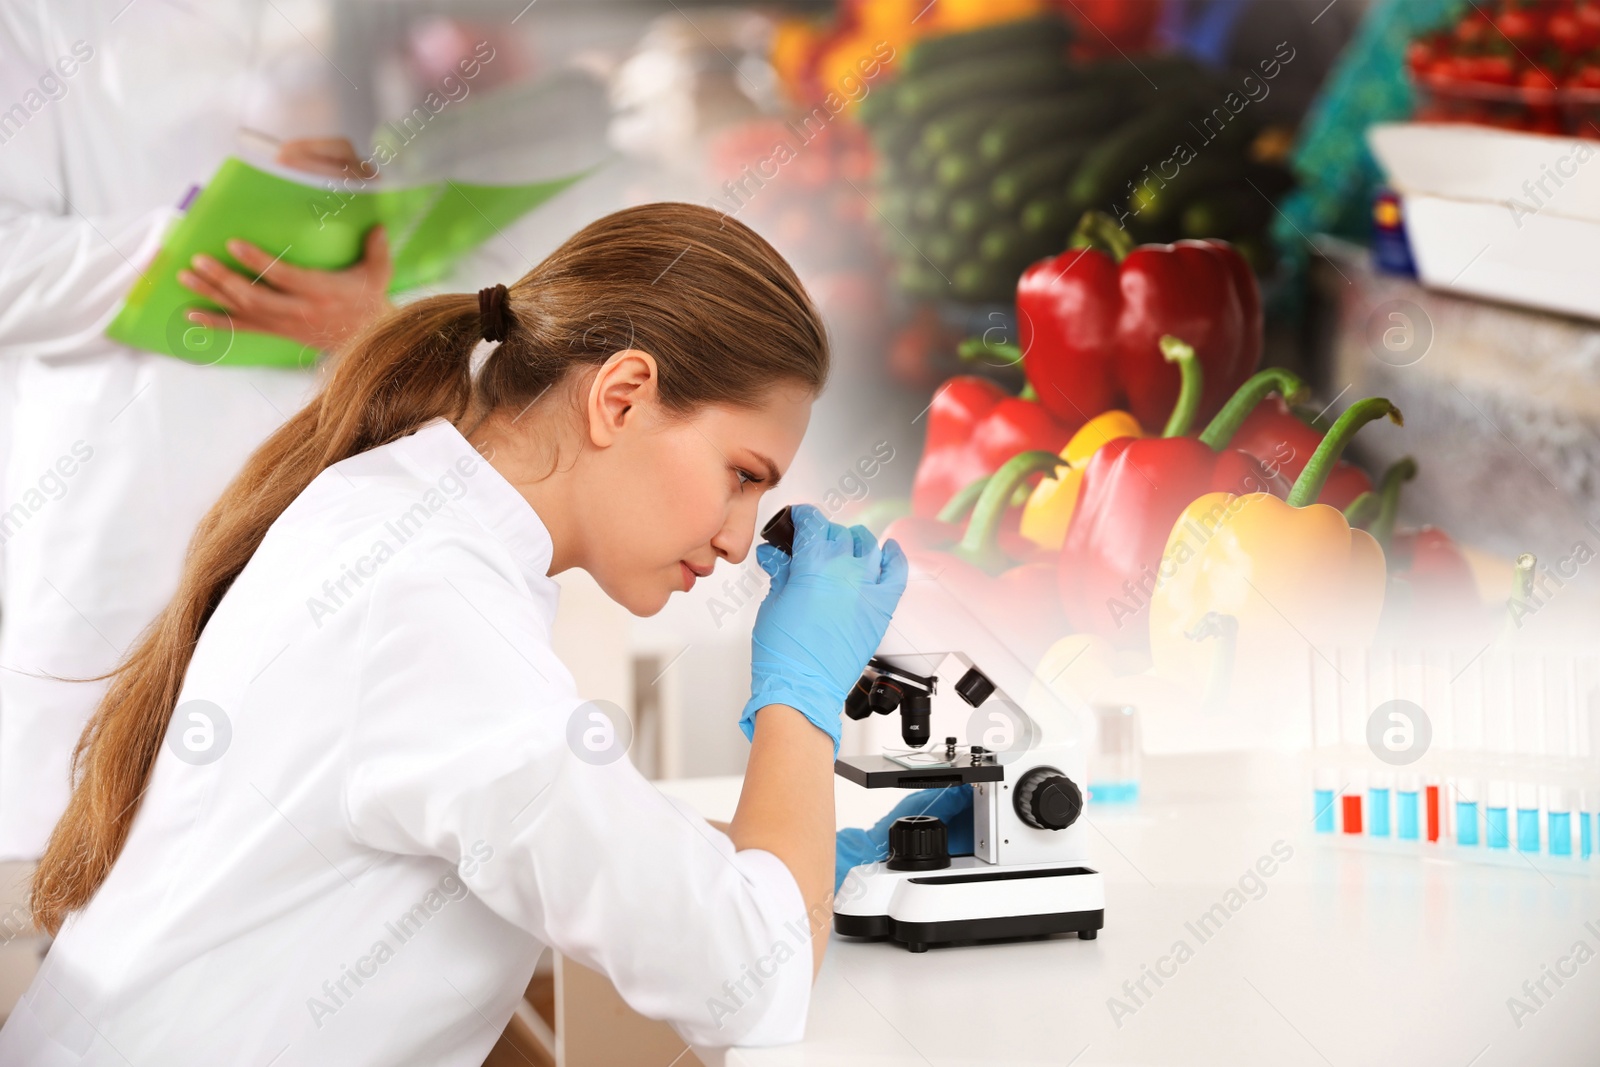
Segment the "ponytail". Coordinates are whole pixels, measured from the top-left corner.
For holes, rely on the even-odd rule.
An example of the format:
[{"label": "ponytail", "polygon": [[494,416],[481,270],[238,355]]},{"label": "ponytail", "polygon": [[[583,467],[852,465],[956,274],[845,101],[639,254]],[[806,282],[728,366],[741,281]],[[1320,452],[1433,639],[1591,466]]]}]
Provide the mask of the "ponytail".
[{"label": "ponytail", "polygon": [[779,381],[796,381],[820,392],[828,374],[828,351],[823,323],[792,270],[768,244],[738,221],[694,204],[658,203],[618,211],[586,226],[508,290],[496,286],[491,333],[499,342],[474,380],[471,357],[486,328],[478,294],[449,294],[422,299],[388,314],[338,357],[320,394],[264,442],[200,523],[192,539],[176,594],[116,669],[72,756],[73,792],[33,877],[30,903],[35,924],[54,935],[69,914],[85,906],[105,879],[124,845],[170,722],[194,650],[205,625],[276,519],[328,466],[407,435],[440,416],[458,425],[508,407],[525,410],[577,365],[598,366],[618,350],[638,347],[654,354],[660,374],[659,394],[664,407],[683,413],[708,403],[749,404]]},{"label": "ponytail", "polygon": [[54,935],[67,914],[84,906],[120,854],[161,745],[201,631],[278,516],[327,466],[410,433],[436,417],[461,418],[470,396],[469,358],[479,337],[476,297],[453,294],[420,300],[385,319],[338,361],[322,393],[269,437],[199,524],[190,546],[177,593],[113,674],[111,685],[79,739],[71,758],[76,784],[33,878],[30,903],[35,924]]}]

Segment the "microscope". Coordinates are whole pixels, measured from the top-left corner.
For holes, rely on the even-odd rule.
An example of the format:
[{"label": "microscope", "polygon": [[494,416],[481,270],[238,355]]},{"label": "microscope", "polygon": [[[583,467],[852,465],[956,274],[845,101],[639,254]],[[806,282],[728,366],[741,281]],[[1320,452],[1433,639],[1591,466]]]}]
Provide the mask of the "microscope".
[{"label": "microscope", "polygon": [[[1087,829],[1080,819],[1085,799],[1089,710],[1069,703],[1033,674],[1032,665],[913,560],[907,585],[880,646],[847,698],[843,711],[852,719],[899,713],[903,747],[836,759],[835,774],[866,788],[924,789],[972,786],[972,854],[949,854],[949,828],[936,816],[901,817],[890,827],[888,857],[852,868],[834,899],[834,931],[844,936],[893,940],[918,953],[934,945],[1076,933],[1080,940],[1093,940],[1104,923],[1103,875],[1087,866]],[[967,729],[983,743],[960,742],[953,736],[934,744],[929,725],[938,672],[950,656],[965,670],[953,690],[973,710]],[[764,525],[762,539],[792,555],[795,526],[786,507]]]}]

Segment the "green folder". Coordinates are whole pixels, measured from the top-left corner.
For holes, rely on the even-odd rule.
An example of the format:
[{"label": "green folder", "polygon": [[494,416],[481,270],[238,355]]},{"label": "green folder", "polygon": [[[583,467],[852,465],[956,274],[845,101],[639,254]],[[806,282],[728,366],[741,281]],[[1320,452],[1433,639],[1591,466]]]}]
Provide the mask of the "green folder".
[{"label": "green folder", "polygon": [[319,357],[316,350],[280,336],[201,326],[187,320],[192,309],[216,310],[216,306],[180,284],[176,274],[203,253],[250,277],[256,276],[226,252],[228,239],[242,239],[295,266],[328,270],[343,269],[359,261],[366,232],[378,222],[387,227],[394,266],[391,294],[441,279],[464,254],[596,169],[529,184],[487,185],[444,180],[402,188],[347,191],[332,182],[318,185],[282,177],[230,156],[166,237],[150,266],[136,282],[107,330],[108,336],[130,346],[203,364],[308,367]]}]

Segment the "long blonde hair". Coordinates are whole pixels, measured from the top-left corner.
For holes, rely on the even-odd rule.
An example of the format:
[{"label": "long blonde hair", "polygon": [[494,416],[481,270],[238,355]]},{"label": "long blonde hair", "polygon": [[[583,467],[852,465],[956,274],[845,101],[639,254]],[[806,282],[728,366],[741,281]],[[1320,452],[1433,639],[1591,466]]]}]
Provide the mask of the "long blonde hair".
[{"label": "long blonde hair", "polygon": [[32,879],[31,904],[34,923],[54,935],[68,914],[87,905],[123,849],[202,629],[277,517],[328,466],[413,432],[441,415],[455,423],[530,404],[579,365],[600,365],[616,351],[637,346],[656,357],[661,403],[670,412],[687,414],[706,404],[754,405],[777,382],[798,382],[820,393],[829,370],[828,342],[821,319],[793,271],[767,242],[736,220],[702,206],[659,202],[619,211],[587,225],[509,288],[510,331],[473,377],[470,358],[482,335],[476,294],[435,295],[401,307],[375,324],[336,360],[320,394],[265,441],[202,520],[191,542],[177,593],[118,667],[72,754],[72,795]]}]

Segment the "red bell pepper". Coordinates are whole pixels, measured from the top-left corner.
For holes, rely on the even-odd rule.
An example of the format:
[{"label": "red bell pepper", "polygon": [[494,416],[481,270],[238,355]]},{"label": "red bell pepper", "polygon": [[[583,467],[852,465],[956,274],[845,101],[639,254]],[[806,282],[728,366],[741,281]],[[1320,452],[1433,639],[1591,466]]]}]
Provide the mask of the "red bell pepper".
[{"label": "red bell pepper", "polygon": [[[1323,438],[1325,431],[1303,421],[1282,398],[1271,398],[1251,411],[1231,441],[1233,446],[1254,456],[1270,467],[1274,466],[1291,483],[1298,478]],[[1330,475],[1317,501],[1343,511],[1361,495],[1373,489],[1370,477],[1358,466],[1341,458]]]},{"label": "red bell pepper", "polygon": [[[1055,553],[1018,539],[1011,542],[1022,555],[1007,553],[999,536],[1013,494],[1031,477],[1063,468],[1067,463],[1053,452],[1027,451],[1012,457],[986,481],[977,496],[965,529],[957,522],[909,516],[896,520],[884,531],[884,539],[893,538],[902,546],[912,564],[945,585],[956,600],[971,611],[986,627],[1004,634],[1031,663],[1068,630],[1055,585]],[[959,499],[944,513],[947,517],[965,510]]]},{"label": "red bell pepper", "polygon": [[[976,376],[955,376],[946,381],[935,394],[926,415],[927,429],[924,451],[913,482],[912,507],[914,515],[932,519],[962,489],[998,470],[1007,460],[1021,452],[1035,450],[1058,453],[1070,438],[1072,429],[1059,423],[1037,402],[1013,396],[992,382]],[[1021,515],[1019,509],[1009,522],[1014,528]]]},{"label": "red bell pepper", "polygon": [[1184,561],[1163,559],[1175,521],[1192,502],[1208,492],[1288,494],[1289,484],[1254,457],[1230,446],[1230,438],[1248,412],[1273,389],[1295,398],[1306,390],[1298,376],[1276,367],[1257,374],[1242,386],[1198,438],[1125,438],[1109,442],[1093,455],[1084,471],[1079,500],[1058,559],[1058,586],[1068,621],[1075,631],[1098,633],[1122,648],[1141,648],[1148,640],[1148,626],[1142,624],[1152,593],[1163,571]]},{"label": "red bell pepper", "polygon": [[1385,602],[1384,629],[1391,639],[1402,639],[1411,644],[1432,644],[1479,648],[1492,637],[1492,615],[1481,599],[1472,569],[1461,549],[1445,531],[1429,525],[1418,528],[1396,528],[1401,485],[1417,476],[1417,464],[1409,455],[1394,463],[1384,474],[1377,498],[1376,516],[1367,529],[1384,549],[1390,577],[1390,590]]},{"label": "red bell pepper", "polygon": [[1179,370],[1163,359],[1158,340],[1167,333],[1181,338],[1196,349],[1205,378],[1199,417],[1209,419],[1257,368],[1261,359],[1263,324],[1259,290],[1247,261],[1226,242],[1210,240],[1133,247],[1131,238],[1103,213],[1086,213],[1069,250],[1031,265],[1020,277],[1017,294],[1019,332],[1026,374],[1043,406],[1072,430],[1106,409],[1128,410],[1144,426],[1162,425],[1173,407],[1181,386]]}]

